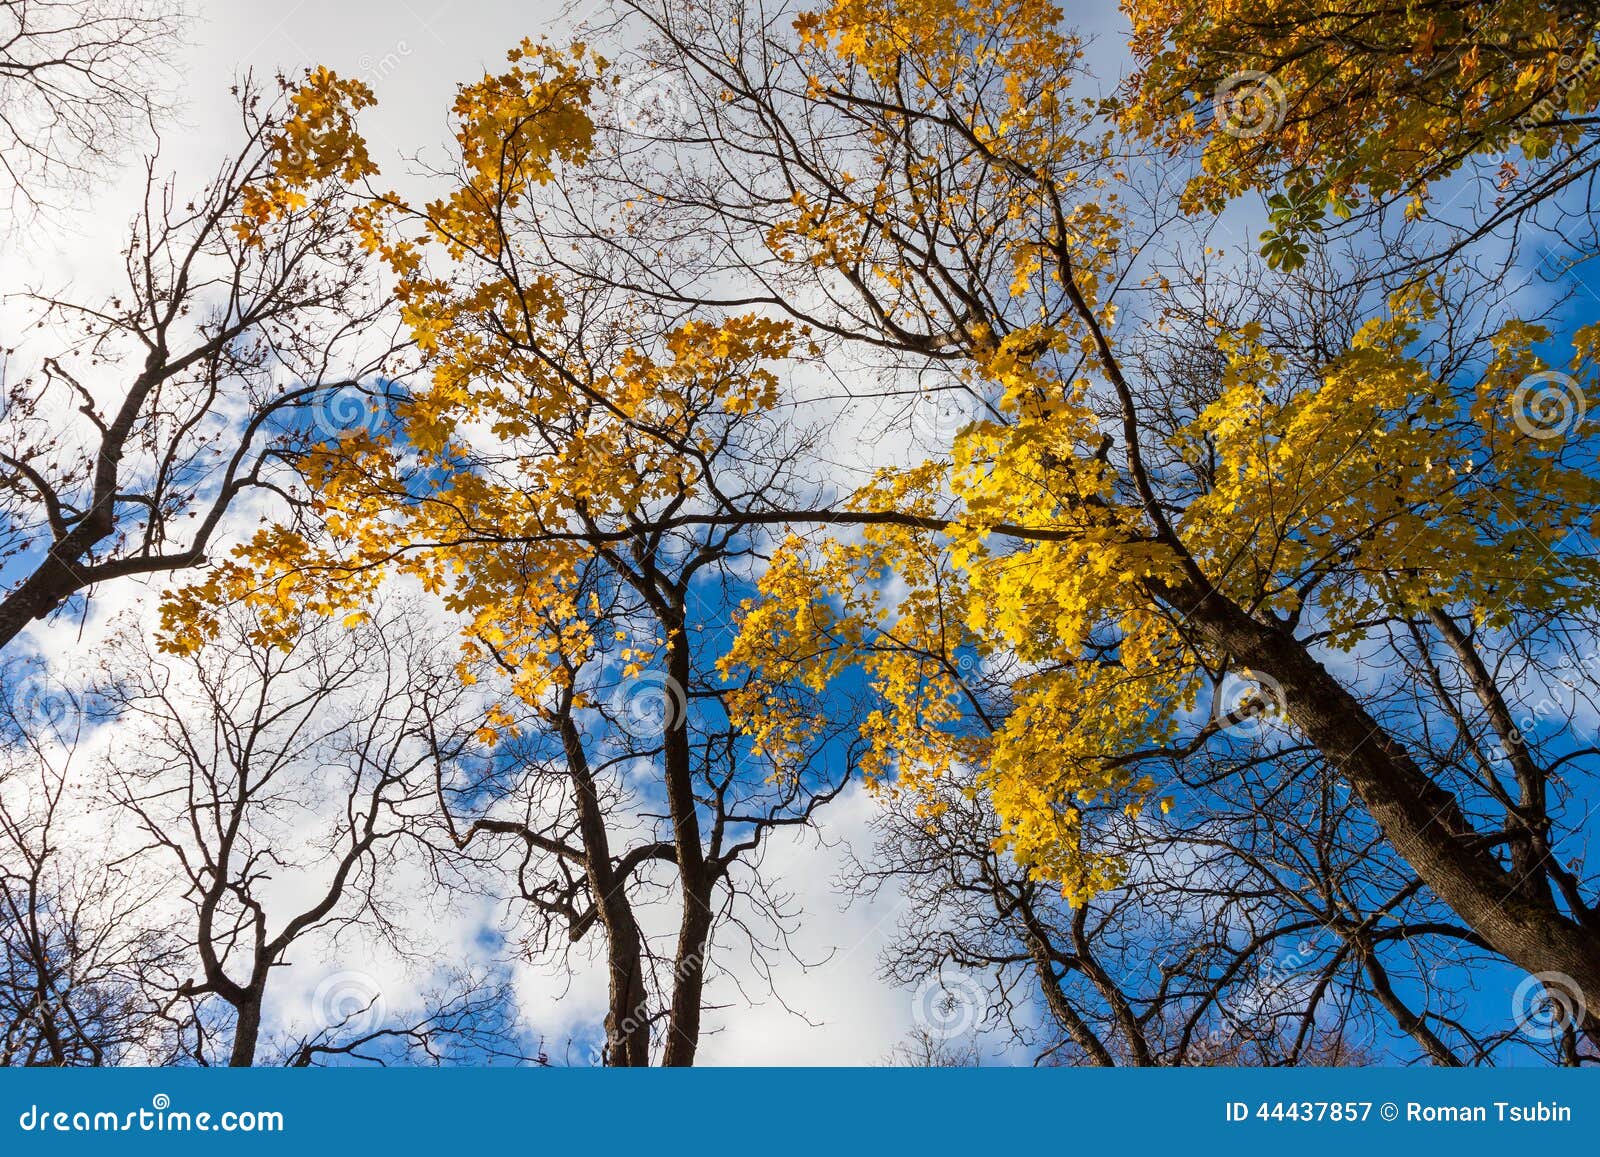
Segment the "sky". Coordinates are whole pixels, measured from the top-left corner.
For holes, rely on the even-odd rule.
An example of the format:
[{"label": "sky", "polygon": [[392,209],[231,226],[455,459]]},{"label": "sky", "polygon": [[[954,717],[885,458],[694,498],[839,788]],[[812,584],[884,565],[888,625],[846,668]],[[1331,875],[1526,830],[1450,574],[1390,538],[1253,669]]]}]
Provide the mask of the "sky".
[{"label": "sky", "polygon": [[[368,82],[380,104],[362,116],[362,126],[386,182],[404,189],[408,159],[446,140],[448,108],[455,86],[501,64],[506,49],[526,36],[559,39],[589,12],[582,0],[575,5],[479,0],[309,0],[273,6],[232,0],[199,6],[173,62],[174,117],[161,127],[158,168],[176,173],[179,187],[198,186],[237,142],[237,110],[228,91],[247,72],[264,81],[319,63]],[[854,786],[827,810],[819,832],[773,835],[765,861],[765,875],[784,882],[802,913],[786,951],[770,955],[768,972],[741,971],[741,953],[725,953],[730,972],[712,983],[700,1064],[872,1064],[884,1061],[909,1032],[930,994],[894,988],[879,977],[879,951],[893,934],[903,900],[891,892],[847,905],[832,884],[851,852],[866,853],[875,801]],[[105,173],[90,194],[0,248],[0,347],[21,347],[8,369],[27,373],[33,344],[18,289],[67,290],[80,301],[113,290],[121,269],[117,256],[144,182],[138,165]],[[396,1014],[417,1001],[430,976],[376,943],[347,941],[298,950],[274,981],[266,1019],[279,1027],[308,1023],[331,994],[381,992],[383,1008]],[[526,1031],[556,1063],[589,1063],[605,1008],[606,980],[601,960],[592,957],[571,977],[559,966],[524,961],[514,968],[514,986]],[[30,630],[28,641],[60,673],[78,665],[92,643],[132,617],[150,627],[162,583],[131,580],[98,590],[82,622],[58,619]],[[437,946],[440,966],[485,959],[499,949],[504,910],[481,900],[452,897],[446,909],[419,907],[408,915],[413,932]],[[99,733],[80,758],[115,757],[118,736]],[[666,933],[676,922],[675,903],[648,915]],[[233,522],[248,527],[256,512],[246,505]],[[292,900],[299,884],[286,879],[281,899]],[[428,891],[420,875],[414,894]]]},{"label": "sky", "polygon": [[[174,60],[175,118],[162,129],[161,164],[196,185],[234,145],[238,115],[228,90],[246,72],[264,81],[318,63],[367,82],[380,101],[360,122],[387,182],[405,190],[409,158],[438,149],[448,133],[446,114],[456,85],[500,66],[506,49],[525,37],[563,39],[569,28],[598,13],[598,0],[561,4],[537,0],[295,0],[279,5],[215,0],[200,7]],[[857,787],[826,809],[818,832],[774,835],[763,873],[787,885],[802,912],[787,952],[772,955],[770,977],[741,968],[739,953],[726,953],[724,963],[734,971],[713,985],[700,1061],[712,1064],[869,1064],[885,1060],[925,1012],[926,993],[893,987],[879,976],[879,952],[894,934],[904,901],[891,891],[846,905],[832,883],[853,852],[866,854],[875,800]],[[0,250],[0,294],[26,286],[50,289],[71,285],[78,296],[93,297],[119,273],[116,253],[143,180],[132,167],[108,177],[82,205]],[[605,974],[592,958],[570,978],[562,968],[531,962],[516,966],[515,987],[523,1020],[553,1060],[583,1063],[605,1009]],[[380,946],[343,944],[286,972],[268,1015],[283,1024],[303,1020],[328,986],[353,973],[377,984],[394,1008],[414,999],[424,976]],[[464,958],[492,953],[502,913],[488,903],[457,898],[448,909],[412,912],[418,930]],[[1090,63],[1101,78],[1114,79],[1122,67],[1115,3],[1065,4],[1068,20],[1093,39]],[[99,592],[83,638],[105,631],[125,613],[149,619],[156,590],[131,581]],[[0,348],[19,343],[23,314],[16,303],[0,300]],[[59,622],[35,630],[34,639],[63,663],[72,659]],[[993,1038],[987,1042],[990,1058],[1027,1061]],[[664,932],[677,913],[667,905],[653,914]]]}]

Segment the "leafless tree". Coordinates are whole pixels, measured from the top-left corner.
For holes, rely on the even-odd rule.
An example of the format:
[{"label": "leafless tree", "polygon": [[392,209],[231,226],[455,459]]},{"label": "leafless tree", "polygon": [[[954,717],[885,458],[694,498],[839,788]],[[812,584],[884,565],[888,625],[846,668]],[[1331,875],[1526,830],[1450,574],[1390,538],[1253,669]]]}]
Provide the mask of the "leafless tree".
[{"label": "leafless tree", "polygon": [[51,676],[42,665],[13,660],[6,664],[4,711],[0,721],[0,923],[0,1064],[67,1066],[170,1062],[177,1054],[188,1010],[163,1004],[158,995],[178,965],[179,951],[156,917],[161,883],[109,864],[92,832],[106,820],[73,794],[84,757],[79,747],[86,725],[80,689]]},{"label": "leafless tree", "polygon": [[3,0],[0,4],[0,183],[6,185],[10,210],[41,208],[56,195],[80,189],[101,169],[115,163],[164,112],[171,80],[169,59],[183,22],[183,9],[172,0]]},{"label": "leafless tree", "polygon": [[[1104,1065],[1287,1065],[1389,1063],[1417,1056],[1442,1065],[1485,1064],[1542,1051],[1559,1060],[1548,1033],[1524,1033],[1511,999],[1487,999],[1488,978],[1515,974],[1425,891],[1314,756],[1266,744],[1234,761],[1176,769],[1177,801],[1171,816],[1092,815],[1100,846],[1116,849],[1129,866],[1123,884],[1078,905],[995,850],[998,827],[982,793],[952,782],[938,816],[919,815],[910,801],[893,800],[879,821],[875,853],[855,866],[849,882],[867,893],[889,888],[905,894],[899,933],[884,953],[885,976],[908,987],[954,972],[965,1018],[1033,1050],[1036,1063]],[[1486,990],[1476,1002],[1471,976]]]},{"label": "leafless tree", "polygon": [[373,1006],[352,1001],[347,1009],[335,1010],[338,1019],[313,1031],[286,1039],[278,1051],[284,1063],[292,1067],[313,1067],[340,1061],[388,1065],[398,1056],[408,1064],[444,1064],[550,1063],[542,1052],[530,1053],[523,1043],[521,1025],[515,1011],[517,998],[507,982],[477,971],[459,970],[451,972],[422,995],[422,1015],[407,1022],[402,1020],[365,1027]]},{"label": "leafless tree", "polygon": [[358,991],[324,993],[318,1029],[280,1042],[267,1039],[264,1012],[272,979],[317,944],[366,935],[407,951],[409,940],[395,917],[396,905],[415,905],[421,897],[396,897],[389,878],[416,815],[433,803],[436,760],[458,756],[479,718],[436,641],[411,612],[378,608],[370,622],[355,628],[313,617],[287,649],[258,643],[248,614],[235,613],[218,639],[187,660],[160,659],[132,639],[112,693],[121,714],[110,773],[115,797],[144,835],[140,856],[154,858],[176,875],[180,915],[174,927],[197,973],[178,984],[172,998],[224,1006],[227,1016],[203,1015],[190,1051],[195,1061],[250,1065],[270,1055],[298,1065],[338,1054],[361,1057],[386,1045],[435,1050],[464,1035],[504,1036],[512,1030],[480,1015],[483,991],[454,991],[415,1024],[386,1021],[382,992],[368,979]]}]

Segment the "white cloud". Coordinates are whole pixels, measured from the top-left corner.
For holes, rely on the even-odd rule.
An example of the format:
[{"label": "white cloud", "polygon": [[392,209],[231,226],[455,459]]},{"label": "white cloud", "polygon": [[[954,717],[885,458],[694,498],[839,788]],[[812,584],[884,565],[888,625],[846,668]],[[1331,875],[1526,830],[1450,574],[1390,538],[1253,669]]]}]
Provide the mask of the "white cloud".
[{"label": "white cloud", "polygon": [[879,805],[868,792],[856,785],[831,804],[823,816],[819,833],[783,833],[776,835],[763,863],[763,871],[793,892],[802,912],[785,954],[770,953],[771,993],[759,979],[746,978],[743,997],[726,978],[713,986],[708,1003],[732,1005],[707,1017],[713,1030],[702,1042],[700,1060],[709,1064],[793,1065],[798,1064],[856,1065],[880,1063],[911,1026],[911,995],[884,982],[878,975],[879,951],[893,931],[903,902],[898,894],[887,891],[844,907],[832,883],[846,865],[849,848],[862,855],[871,849],[870,820]]}]

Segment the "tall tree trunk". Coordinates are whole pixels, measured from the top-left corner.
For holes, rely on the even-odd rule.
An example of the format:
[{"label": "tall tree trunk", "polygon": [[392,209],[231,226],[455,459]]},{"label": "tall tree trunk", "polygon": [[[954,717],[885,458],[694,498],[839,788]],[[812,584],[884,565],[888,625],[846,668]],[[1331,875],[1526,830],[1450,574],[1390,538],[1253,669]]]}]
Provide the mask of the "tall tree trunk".
[{"label": "tall tree trunk", "polygon": [[1530,973],[1560,972],[1575,984],[1589,1007],[1583,1027],[1592,1038],[1600,1039],[1600,930],[1573,919],[1503,866],[1463,814],[1454,796],[1433,780],[1350,692],[1286,630],[1255,621],[1219,593],[1183,579],[1151,591],[1180,611],[1219,650],[1280,684],[1293,725],[1315,744],[1361,800],[1386,837],[1429,887],[1500,954]]},{"label": "tall tree trunk", "polygon": [[663,1064],[670,1067],[685,1067],[693,1065],[697,1053],[701,1022],[707,949],[712,924],[711,885],[708,873],[703,885],[692,890],[686,885],[683,890],[683,909],[675,956],[672,998]]},{"label": "tall tree trunk", "polygon": [[664,739],[665,780],[678,866],[683,905],[675,956],[672,998],[663,1065],[683,1068],[694,1064],[700,1031],[707,946],[712,924],[712,895],[715,884],[714,866],[706,862],[695,796],[687,714],[687,695],[691,674],[689,649],[681,617],[669,623],[667,662],[668,676],[684,694],[684,707],[676,720],[670,720]]},{"label": "tall tree trunk", "polygon": [[559,722],[564,751],[573,783],[587,877],[607,943],[608,975],[608,1010],[605,1023],[608,1063],[622,1067],[643,1067],[650,1062],[650,1026],[648,1002],[643,973],[642,937],[626,892],[626,880],[617,878],[611,855],[605,816],[590,769],[581,734],[569,711],[564,711]]},{"label": "tall tree trunk", "polygon": [[236,1023],[229,1063],[229,1067],[251,1067],[254,1063],[260,1034],[262,1013],[262,1000],[260,991],[252,991],[245,1000],[235,1005]]}]

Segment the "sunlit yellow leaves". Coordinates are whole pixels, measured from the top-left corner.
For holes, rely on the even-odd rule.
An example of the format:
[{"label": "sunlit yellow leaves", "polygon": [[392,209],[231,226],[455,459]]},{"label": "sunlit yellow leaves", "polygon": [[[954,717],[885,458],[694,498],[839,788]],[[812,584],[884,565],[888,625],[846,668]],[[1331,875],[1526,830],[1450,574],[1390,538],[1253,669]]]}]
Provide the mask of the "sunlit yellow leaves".
[{"label": "sunlit yellow leaves", "polygon": [[355,115],[376,101],[370,89],[361,81],[341,78],[323,66],[311,69],[306,79],[290,98],[295,113],[285,121],[279,138],[274,142],[275,174],[289,186],[301,186],[331,177],[350,184],[376,171],[355,123]]},{"label": "sunlit yellow leaves", "polygon": [[[548,267],[526,258],[516,225],[538,211],[535,190],[587,161],[595,137],[587,106],[605,63],[579,46],[563,51],[525,41],[509,54],[511,69],[459,89],[453,108],[458,160],[444,194],[417,209],[388,194],[364,201],[351,213],[350,227],[362,246],[390,267],[398,311],[424,364],[380,436],[354,436],[296,454],[316,532],[272,525],[241,545],[201,583],[172,594],[163,610],[166,647],[194,651],[214,633],[217,606],[242,602],[256,609],[262,642],[288,646],[302,614],[338,614],[357,621],[380,584],[399,576],[438,596],[462,624],[462,677],[470,679],[481,664],[500,672],[509,697],[539,711],[556,691],[576,691],[574,672],[599,654],[612,626],[586,575],[639,525],[672,505],[704,500],[705,472],[743,424],[759,422],[779,398],[779,370],[806,336],[801,328],[757,314],[697,317],[669,323],[622,302],[607,322],[607,342],[594,348],[584,329],[569,327],[564,285]],[[319,70],[299,97],[289,133],[308,160],[283,180],[365,173],[367,157],[348,116],[371,101],[368,93]],[[666,644],[620,648],[621,670],[638,675]],[[489,716],[478,736],[486,744],[505,734],[510,715]]]},{"label": "sunlit yellow leaves", "polygon": [[1048,99],[1043,108],[1029,106],[1022,93],[1027,78],[1076,58],[1079,45],[1058,30],[1063,13],[1047,0],[1003,0],[997,3],[976,3],[969,0],[835,0],[824,11],[803,13],[794,23],[804,42],[845,62],[864,66],[878,81],[892,85],[902,79],[924,94],[930,105],[948,91],[959,96],[973,85],[972,65],[994,70],[1013,96],[999,118],[1050,118],[1057,112]]},{"label": "sunlit yellow leaves", "polygon": [[1069,96],[1082,53],[1078,41],[1061,30],[1062,12],[1041,0],[1013,0],[992,4],[935,0],[838,0],[795,21],[802,43],[801,63],[811,76],[806,96],[820,107],[819,116],[837,113],[853,127],[856,140],[836,158],[827,159],[791,192],[793,211],[768,225],[767,248],[782,261],[844,271],[880,296],[889,326],[946,328],[939,341],[973,347],[980,339],[948,314],[948,297],[915,275],[919,251],[961,247],[977,237],[1011,267],[1010,294],[1039,304],[1044,322],[1070,327],[1056,300],[1067,276],[1092,300],[1098,297],[1097,281],[1116,249],[1119,174],[1097,102]]},{"label": "sunlit yellow leaves", "polygon": [[578,45],[566,51],[526,40],[507,54],[512,68],[459,89],[452,109],[462,180],[449,195],[429,205],[426,213],[432,235],[458,260],[470,253],[492,260],[506,243],[504,213],[520,205],[531,187],[550,182],[559,163],[582,165],[592,145],[594,126],[588,112],[597,75],[605,65]]},{"label": "sunlit yellow leaves", "polygon": [[[1285,229],[1304,228],[1327,208],[1341,215],[1371,197],[1409,197],[1413,214],[1425,208],[1429,183],[1447,176],[1475,154],[1492,156],[1517,148],[1534,159],[1576,142],[1584,131],[1581,119],[1600,105],[1600,26],[1591,13],[1548,0],[1513,0],[1492,4],[1458,4],[1434,0],[1397,6],[1364,0],[1311,5],[1301,0],[1123,0],[1140,69],[1128,84],[1127,125],[1176,149],[1201,144],[1204,170],[1189,186],[1189,208],[1214,208],[1245,189],[1287,184],[1289,198],[1308,202],[1296,221],[1279,222]],[[1263,103],[1259,116],[1234,124],[1225,107],[1214,117],[1195,113],[1217,103],[1219,94],[1243,90]]]},{"label": "sunlit yellow leaves", "polygon": [[[974,784],[997,809],[1004,849],[1078,901],[1118,882],[1120,867],[1096,845],[1097,824],[1142,815],[1163,789],[1143,758],[1215,736],[1198,700],[1234,660],[1173,595],[1201,590],[1254,627],[1315,630],[1318,645],[1357,647],[1382,624],[1465,604],[1491,629],[1519,614],[1592,607],[1600,564],[1551,543],[1595,518],[1596,329],[1581,332],[1564,371],[1545,364],[1549,334],[1513,320],[1448,373],[1426,359],[1437,289],[1413,288],[1312,367],[1275,348],[1259,326],[1207,323],[1203,382],[1174,402],[1160,379],[1129,386],[1118,366],[1123,329],[1111,300],[1135,242],[1120,199],[1129,142],[1111,138],[1105,104],[1071,95],[1082,51],[1042,0],[834,0],[796,19],[801,83],[787,95],[838,144],[773,179],[752,237],[762,275],[842,292],[841,320],[979,402],[926,463],[881,474],[843,501],[851,532],[793,534],[774,551],[720,664],[731,718],[778,776],[796,776],[838,729],[844,700],[862,772],[934,810],[949,779]],[[588,109],[608,70],[592,53],[522,43],[507,69],[458,90],[447,184],[420,207],[369,195],[350,214],[354,237],[392,273],[398,314],[424,363],[387,433],[315,448],[297,458],[321,534],[269,527],[164,610],[170,647],[203,646],[218,602],[243,599],[259,607],[263,640],[284,641],[303,610],[357,617],[375,586],[396,574],[416,582],[461,618],[465,666],[494,668],[520,710],[577,689],[575,671],[598,656],[626,678],[649,673],[673,639],[623,632],[587,577],[646,536],[682,533],[693,512],[739,506],[711,489],[718,456],[743,439],[780,438],[785,368],[818,353],[806,329],[762,314],[676,313],[611,284],[574,286],[548,242],[552,191],[602,148]],[[1548,4],[1379,6],[1354,0],[1311,11],[1295,0],[1128,0],[1141,64],[1122,123],[1159,144],[1202,153],[1185,208],[1210,212],[1246,188],[1270,194],[1276,269],[1296,263],[1295,231],[1390,195],[1424,213],[1435,182],[1476,153],[1561,148],[1574,131],[1552,118],[1594,110],[1600,69]],[[294,212],[309,182],[357,182],[372,171],[351,119],[371,94],[320,70],[297,96],[255,215]],[[1267,119],[1261,132],[1218,132],[1201,109]],[[623,246],[646,208],[627,200],[614,240]],[[1252,69],[1259,91],[1218,93],[1219,84]],[[1551,431],[1552,389],[1577,418]],[[1524,179],[1522,158],[1499,169],[1502,189]],[[504,734],[510,716],[485,723],[484,743]]]},{"label": "sunlit yellow leaves", "polygon": [[1293,613],[1312,591],[1337,643],[1353,644],[1371,616],[1469,602],[1495,625],[1529,605],[1550,608],[1593,599],[1600,570],[1590,558],[1549,549],[1569,528],[1572,513],[1600,502],[1600,486],[1575,451],[1584,433],[1577,422],[1559,438],[1540,440],[1518,427],[1517,385],[1540,367],[1530,348],[1548,335],[1534,327],[1512,322],[1499,335],[1500,352],[1478,382],[1470,414],[1463,413],[1458,390],[1435,379],[1406,353],[1422,317],[1404,305],[1396,315],[1364,326],[1350,350],[1329,367],[1320,389],[1285,392],[1280,364],[1245,334],[1223,342],[1230,353],[1226,392],[1186,433],[1192,452],[1215,462],[1214,487],[1187,507],[1182,527],[1187,546],[1207,563],[1213,582],[1243,604]]},{"label": "sunlit yellow leaves", "polygon": [[234,230],[247,244],[262,245],[261,230],[272,221],[305,207],[310,190],[328,181],[349,185],[378,172],[356,124],[356,114],[376,101],[369,87],[357,80],[343,79],[321,66],[311,69],[289,98],[290,110],[271,139],[271,174],[267,179],[244,190],[240,221]]},{"label": "sunlit yellow leaves", "polygon": [[[788,541],[763,580],[762,598],[747,605],[728,664],[759,684],[834,687],[859,671],[879,704],[862,725],[863,767],[890,790],[912,792],[937,807],[934,785],[960,766],[994,802],[1006,849],[1078,901],[1117,882],[1119,866],[1096,849],[1090,815],[1110,808],[1136,816],[1161,789],[1135,757],[1173,747],[1206,723],[1194,715],[1202,693],[1231,661],[1179,629],[1161,593],[1183,576],[1178,550],[1162,542],[1129,492],[1081,385],[1066,388],[1040,367],[1049,336],[1025,331],[974,359],[973,373],[1002,387],[998,419],[971,423],[956,436],[949,459],[885,475],[851,501],[855,509],[900,513],[901,521],[866,527],[858,543]],[[1600,405],[1595,328],[1579,332],[1570,375],[1549,371],[1532,351],[1549,335],[1527,323],[1507,323],[1472,383],[1440,382],[1410,352],[1436,303],[1425,288],[1395,298],[1390,315],[1368,323],[1314,383],[1294,376],[1253,325],[1217,334],[1226,362],[1219,397],[1178,435],[1172,448],[1202,479],[1175,524],[1179,549],[1223,596],[1261,616],[1311,615],[1334,645],[1354,646],[1377,620],[1466,604],[1491,628],[1523,613],[1592,608],[1600,597],[1600,567],[1591,556],[1555,545],[1600,506],[1587,413]],[[745,703],[740,723],[781,743],[803,729],[780,694]],[[970,685],[982,655],[1007,665],[1004,710],[979,710]],[[1527,399],[1529,379],[1564,396]]]}]

